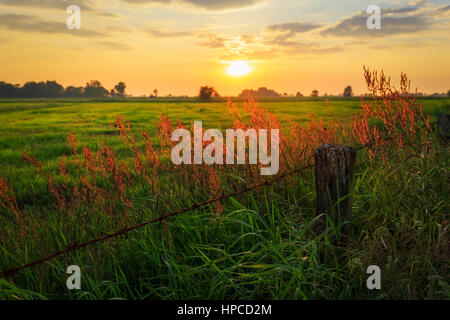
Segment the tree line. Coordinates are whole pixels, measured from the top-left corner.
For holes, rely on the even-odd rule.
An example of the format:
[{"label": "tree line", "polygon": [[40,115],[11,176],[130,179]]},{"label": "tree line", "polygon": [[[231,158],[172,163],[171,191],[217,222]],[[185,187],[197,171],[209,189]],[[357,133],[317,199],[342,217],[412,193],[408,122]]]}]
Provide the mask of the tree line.
[{"label": "tree line", "polygon": [[[280,97],[284,96],[286,97],[289,95],[286,93],[280,94],[274,90],[264,87],[260,87],[258,90],[248,89],[243,90],[238,96],[240,98],[246,98],[250,96],[255,98],[268,97]],[[214,87],[204,86],[200,88],[199,97],[202,100],[209,100],[213,97],[221,97],[217,91]],[[346,86],[342,95],[344,97],[353,97],[353,88],[349,85]],[[312,97],[319,97],[319,90],[313,90],[310,95]],[[295,97],[303,97],[303,94],[301,92],[297,92]],[[324,95],[327,96],[327,94]]]},{"label": "tree line", "polygon": [[[113,89],[109,90],[103,87],[100,81],[96,80],[91,80],[83,87],[69,86],[65,88],[55,81],[37,82],[33,81],[27,82],[22,86],[18,84],[11,84],[0,80],[0,98],[18,98],[22,97],[29,98],[41,98],[64,97],[80,98],[83,97],[95,98],[110,97],[125,97],[127,85],[123,82],[116,84]],[[257,90],[247,89],[242,91],[237,97],[246,98],[250,95],[255,98],[264,97],[277,97],[288,96],[287,93],[281,94],[265,87],[262,87]],[[221,97],[214,87],[201,86],[198,97],[202,100],[207,101],[214,97]],[[346,86],[342,95],[343,97],[353,97],[353,90],[351,86]],[[319,90],[313,90],[310,97],[319,97]],[[149,97],[154,98],[158,97],[158,91],[156,88]],[[303,97],[302,92],[297,92],[296,97]],[[446,94],[450,97],[450,89]],[[170,94],[168,97],[172,97]]]},{"label": "tree line", "polygon": [[[22,86],[18,84],[11,84],[0,80],[0,98],[44,98],[63,97],[78,98],[87,97],[92,98],[115,97],[122,97],[126,96],[126,85],[123,81],[116,84],[113,89],[109,90],[103,87],[100,81],[96,80],[91,80],[83,87],[69,86],[65,88],[60,84],[55,81],[37,82],[33,81],[27,82]],[[262,87],[257,90],[246,89],[241,92],[238,97],[245,98],[250,95],[256,98],[263,97],[276,97],[287,96],[288,93],[280,94],[273,90]],[[209,100],[214,97],[221,97],[214,87],[202,86],[198,96],[202,100]],[[353,94],[351,86],[347,86],[344,91],[344,96],[352,96]],[[154,98],[158,97],[158,91],[156,88],[149,97]],[[319,92],[315,89],[311,94],[312,98],[319,96]],[[299,91],[296,96],[299,97],[303,96]]]},{"label": "tree line", "polygon": [[22,86],[17,84],[13,84],[2,81],[0,81],[0,97],[17,98],[21,97],[30,98],[41,98],[64,97],[88,97],[92,98],[111,97],[124,97],[126,94],[126,84],[123,82],[119,82],[113,89],[109,90],[103,87],[100,81],[96,80],[92,80],[82,87],[69,86],[65,88],[55,81],[37,82],[33,81],[27,82]]}]

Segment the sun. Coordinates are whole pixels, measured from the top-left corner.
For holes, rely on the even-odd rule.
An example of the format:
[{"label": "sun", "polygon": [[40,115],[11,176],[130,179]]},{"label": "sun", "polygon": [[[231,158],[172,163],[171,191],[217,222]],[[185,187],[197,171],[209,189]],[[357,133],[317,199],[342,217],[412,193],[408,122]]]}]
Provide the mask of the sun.
[{"label": "sun", "polygon": [[247,62],[243,61],[231,61],[233,62],[229,62],[229,65],[227,69],[227,74],[228,74],[235,77],[241,77],[246,75],[250,73],[252,70],[247,64]]}]

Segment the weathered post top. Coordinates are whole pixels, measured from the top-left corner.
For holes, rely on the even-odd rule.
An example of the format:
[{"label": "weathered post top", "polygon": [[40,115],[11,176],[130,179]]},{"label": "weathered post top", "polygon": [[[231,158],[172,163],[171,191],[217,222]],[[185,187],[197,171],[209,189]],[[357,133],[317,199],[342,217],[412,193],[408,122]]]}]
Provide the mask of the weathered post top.
[{"label": "weathered post top", "polygon": [[441,139],[442,141],[447,142],[450,140],[450,124],[449,126],[450,120],[450,115],[448,114],[439,114],[437,124],[437,129],[438,135]]},{"label": "weathered post top", "polygon": [[[356,151],[353,147],[338,145],[324,144],[317,148],[315,152],[315,168],[316,190],[316,211],[317,215],[324,214],[329,217],[336,224],[345,220],[351,220],[353,179],[354,177],[353,172],[355,164]],[[318,228],[323,231],[325,227],[326,221],[325,217],[319,221]]]}]

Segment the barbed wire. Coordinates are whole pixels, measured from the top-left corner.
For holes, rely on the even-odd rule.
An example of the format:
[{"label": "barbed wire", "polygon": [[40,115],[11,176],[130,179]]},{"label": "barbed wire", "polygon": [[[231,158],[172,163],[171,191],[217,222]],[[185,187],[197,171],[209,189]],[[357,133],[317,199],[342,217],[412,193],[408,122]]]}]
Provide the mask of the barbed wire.
[{"label": "barbed wire", "polygon": [[[201,203],[197,203],[189,207],[163,215],[151,220],[146,221],[142,223],[121,229],[112,233],[101,236],[79,244],[70,245],[64,249],[53,253],[49,255],[22,265],[2,271],[0,274],[0,278],[10,277],[20,271],[43,263],[63,254],[75,251],[81,248],[86,247],[113,238],[126,234],[132,231],[160,221],[192,211],[229,198],[237,196],[274,183],[283,179],[301,172],[302,171],[315,167],[315,164],[310,164],[291,170],[281,174],[274,178],[252,186],[230,193],[209,200]],[[360,147],[354,149],[358,151],[365,149],[371,146],[374,142],[372,140]],[[432,126],[438,122],[434,122],[417,129],[423,129]],[[394,139],[394,137],[390,137],[389,140]],[[405,135],[406,133],[399,135],[400,136]]]},{"label": "barbed wire", "polygon": [[74,251],[84,247],[129,233],[129,232],[157,222],[165,220],[168,218],[180,215],[187,212],[192,211],[223,200],[243,194],[273,183],[298,173],[304,170],[309,169],[314,167],[314,165],[310,164],[280,175],[275,178],[268,180],[256,185],[245,188],[235,192],[220,196],[202,203],[197,203],[189,207],[163,215],[151,220],[129,227],[124,228],[113,233],[107,234],[80,244],[71,245],[64,249],[42,258],[33,261],[23,265],[2,271],[0,274],[0,278],[10,277],[19,271],[42,263],[68,252]]}]

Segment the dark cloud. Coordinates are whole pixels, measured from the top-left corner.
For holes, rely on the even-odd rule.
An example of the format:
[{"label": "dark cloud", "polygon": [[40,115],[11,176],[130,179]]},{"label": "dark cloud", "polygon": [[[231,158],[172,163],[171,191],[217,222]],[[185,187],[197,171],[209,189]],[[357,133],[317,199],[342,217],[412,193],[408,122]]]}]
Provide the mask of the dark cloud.
[{"label": "dark cloud", "polygon": [[100,37],[104,36],[101,33],[81,28],[80,30],[68,30],[66,23],[48,21],[44,21],[34,16],[23,15],[15,14],[0,14],[0,28],[5,28],[12,31],[16,31],[31,32],[49,34],[64,34],[77,36],[84,37]]},{"label": "dark cloud", "polygon": [[181,4],[186,4],[191,5],[195,7],[212,11],[218,11],[230,9],[234,9],[243,8],[255,5],[263,2],[263,0],[122,0],[123,2],[131,4],[160,4],[164,5]]},{"label": "dark cloud", "polygon": [[19,7],[32,7],[36,9],[52,9],[65,10],[71,5],[78,5],[81,10],[93,13],[100,16],[111,18],[118,18],[118,15],[109,12],[101,11],[97,10],[97,5],[95,0],[0,0],[0,5],[14,6]]},{"label": "dark cloud", "polygon": [[435,19],[437,18],[450,8],[450,6],[447,5],[437,9],[431,5],[428,1],[420,0],[406,6],[393,8],[382,8],[381,13],[381,29],[369,30],[367,27],[367,21],[370,15],[365,12],[361,12],[342,20],[335,25],[327,28],[320,33],[323,35],[341,37],[385,37],[403,34],[415,34],[432,28],[440,21]]},{"label": "dark cloud", "polygon": [[[384,38],[392,35],[417,33],[432,28],[443,19],[434,19],[450,9],[448,5],[437,8],[422,0],[406,6],[391,8],[382,8],[382,30],[368,30],[367,25],[367,20],[370,15],[365,12],[360,12],[333,25],[318,24],[302,21],[268,25],[259,36],[251,35],[231,36],[203,30],[168,32],[156,30],[147,30],[152,36],[161,38],[190,37],[200,46],[217,50],[219,59],[223,61],[238,59],[266,60],[285,55],[312,55],[331,54],[340,52],[352,46],[364,46],[369,47],[373,42],[373,37],[381,37],[388,47],[398,45],[398,41],[390,41]],[[328,36],[353,38],[353,41],[338,45],[324,42],[322,35]],[[129,1],[143,3],[155,2],[166,3],[175,3],[175,1],[167,0],[168,1],[158,0],[151,1],[145,0],[126,0]],[[310,32],[309,36],[301,40],[301,35],[305,35]],[[200,1],[177,1],[187,3]],[[307,41],[313,36],[315,40]]]},{"label": "dark cloud", "polygon": [[442,13],[446,12],[450,10],[450,5],[446,5],[442,7],[441,7],[436,10],[437,13]]},{"label": "dark cloud", "polygon": [[382,16],[381,23],[381,29],[369,30],[367,27],[367,19],[370,16],[364,13],[360,13],[337,23],[337,24],[322,31],[322,34],[327,36],[346,37],[377,37],[381,36],[383,37],[401,34],[410,34],[420,32],[431,27],[432,22],[428,21],[425,16],[419,14],[407,16]]},{"label": "dark cloud", "polygon": [[266,32],[261,44],[270,48],[276,48],[277,52],[284,55],[315,54],[324,54],[339,51],[337,47],[332,47],[324,46],[316,42],[310,42],[300,41],[297,39],[298,35],[320,28],[320,25],[306,22],[295,22],[291,23],[287,23],[275,25],[270,25],[265,28]]},{"label": "dark cloud", "polygon": [[44,8],[65,9],[71,5],[78,5],[81,9],[89,11],[94,9],[91,4],[96,1],[80,0],[22,0],[0,0],[0,4],[12,6],[32,7],[39,8]]},{"label": "dark cloud", "polygon": [[406,7],[392,8],[383,8],[382,11],[383,14],[405,14],[415,12],[419,10],[421,8],[417,6],[404,6]]}]

